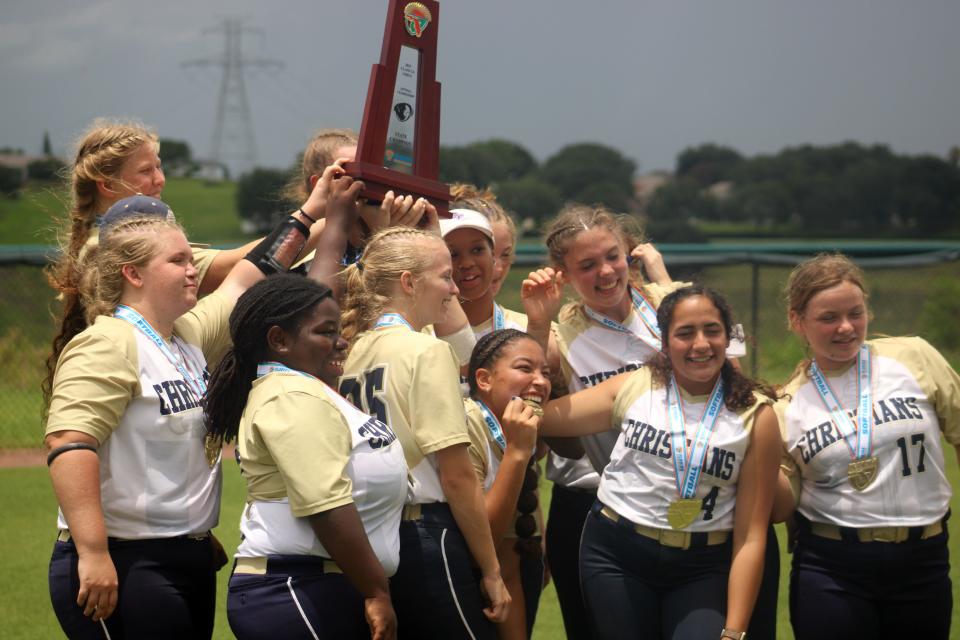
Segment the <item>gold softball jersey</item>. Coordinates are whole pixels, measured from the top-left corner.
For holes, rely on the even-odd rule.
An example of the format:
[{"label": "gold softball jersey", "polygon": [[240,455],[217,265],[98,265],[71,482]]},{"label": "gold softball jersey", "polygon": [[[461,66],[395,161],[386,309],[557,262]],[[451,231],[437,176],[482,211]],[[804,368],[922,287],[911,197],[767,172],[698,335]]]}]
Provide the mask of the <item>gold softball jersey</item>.
[{"label": "gold softball jersey", "polygon": [[[787,454],[786,472],[800,478],[799,512],[812,521],[853,528],[885,526],[922,526],[941,520],[949,506],[951,488],[945,473],[941,433],[950,444],[960,445],[960,377],[937,351],[923,339],[898,337],[866,341],[871,355],[871,457],[876,459],[875,476],[860,490],[851,482],[850,469],[857,437],[845,440],[806,370],[787,383],[784,390],[787,395],[776,404]],[[822,373],[842,408],[855,424],[858,402],[858,368],[854,365],[843,371]]]},{"label": "gold softball jersey", "polygon": [[[492,487],[503,458],[504,452],[496,441],[485,421],[482,411],[475,400],[468,398],[464,400],[468,431],[471,439],[469,450],[471,461],[485,492],[489,491]],[[543,530],[542,509],[537,509],[534,513],[537,525],[537,531],[532,535],[541,535]],[[517,538],[515,527],[510,527],[503,537],[510,538]],[[519,512],[515,514],[514,521],[520,516]]]},{"label": "gold softball jersey", "polygon": [[[189,243],[192,250],[193,258],[193,263],[198,272],[198,284],[203,280],[213,261],[220,252],[220,250],[213,249],[207,244]],[[93,227],[80,255],[81,259],[88,248],[98,245],[99,237],[99,227]]]},{"label": "gold softball jersey", "polygon": [[338,384],[340,394],[366,413],[372,415],[390,427],[401,443],[410,473],[411,490],[408,496],[408,503],[447,502],[439,480],[436,452],[454,445],[469,443],[459,383],[459,364],[451,346],[447,343],[403,325],[367,330],[358,337],[344,365],[344,373]]},{"label": "gold softball jersey", "polygon": [[[101,502],[108,536],[129,539],[163,538],[208,531],[217,524],[221,489],[220,462],[210,466],[204,454],[205,429],[198,395],[179,370],[144,333],[120,318],[100,315],[92,325],[72,339],[61,353],[56,369],[46,434],[69,430],[86,433],[100,442],[99,458]],[[208,379],[208,364],[220,359],[230,343],[228,319],[233,304],[215,292],[198,303],[194,309],[177,320],[167,348],[189,372]],[[69,527],[60,510],[57,524],[62,530]]]},{"label": "gold softball jersey", "polygon": [[[636,369],[657,352],[660,339],[632,304],[629,314],[621,326],[628,331],[621,331],[603,324],[594,317],[600,315],[586,310],[582,301],[565,305],[559,313],[558,322],[554,327],[554,336],[561,355],[561,368],[570,393],[591,387],[615,375]],[[587,455],[578,460],[572,460],[550,453],[547,464],[547,478],[571,488],[595,489],[599,484],[598,469],[602,470],[617,439],[617,432],[613,431],[580,438]],[[677,289],[690,285],[686,282],[672,282],[668,285],[644,284],[642,290],[643,296],[655,310],[665,296]]]},{"label": "gold softball jersey", "polygon": [[247,503],[240,520],[242,539],[235,556],[301,555],[331,557],[321,544],[306,517],[354,502],[373,550],[388,576],[396,572],[399,561],[399,524],[407,490],[407,469],[401,446],[388,426],[359,411],[321,381],[295,372],[274,371],[254,381],[239,427],[238,448],[240,467],[247,482]]},{"label": "gold softball jersey", "polygon": [[[671,528],[667,515],[671,504],[680,499],[675,471],[666,387],[653,380],[650,368],[640,368],[626,381],[614,401],[611,425],[620,431],[609,463],[603,471],[597,498],[631,522],[661,529]],[[758,409],[771,400],[754,391],[756,401],[749,408],[735,412],[722,405],[706,449],[699,481],[694,498],[703,501],[695,520],[683,530],[693,532],[733,530],[737,483],[743,460],[749,448],[752,430]],[[685,437],[689,452],[709,396],[692,396],[680,388],[681,402],[685,426]]]},{"label": "gold softball jersey", "polygon": [[496,305],[493,313],[490,318],[479,324],[471,326],[477,340],[497,329],[515,329],[521,331],[526,332],[527,328],[527,316],[520,312],[515,311]]}]

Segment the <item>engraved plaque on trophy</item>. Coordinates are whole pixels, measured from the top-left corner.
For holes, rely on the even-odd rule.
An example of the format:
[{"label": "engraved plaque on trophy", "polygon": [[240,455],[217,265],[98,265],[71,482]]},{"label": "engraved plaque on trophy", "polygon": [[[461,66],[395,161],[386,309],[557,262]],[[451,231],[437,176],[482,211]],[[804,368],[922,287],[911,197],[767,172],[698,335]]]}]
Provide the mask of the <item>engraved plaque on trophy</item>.
[{"label": "engraved plaque on trophy", "polygon": [[407,1],[403,0],[390,0],[379,64],[373,64],[360,131],[356,161],[344,165],[348,174],[363,181],[366,188],[361,194],[371,200],[381,200],[387,190],[424,197],[434,204],[440,214],[446,217],[450,195],[448,186],[438,181],[439,166],[440,86],[435,79],[439,5],[436,0]]}]

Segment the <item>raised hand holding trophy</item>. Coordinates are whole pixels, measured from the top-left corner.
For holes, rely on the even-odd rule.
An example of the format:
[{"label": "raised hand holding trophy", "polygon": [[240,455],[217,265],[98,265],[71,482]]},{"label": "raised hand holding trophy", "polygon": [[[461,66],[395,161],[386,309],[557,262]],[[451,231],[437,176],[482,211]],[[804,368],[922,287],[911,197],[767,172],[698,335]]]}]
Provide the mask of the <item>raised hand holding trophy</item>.
[{"label": "raised hand holding trophy", "polygon": [[372,201],[382,200],[386,192],[392,189],[396,193],[424,197],[434,205],[441,216],[448,216],[449,187],[437,180],[439,172],[440,85],[435,79],[439,8],[437,0],[390,0],[379,63],[372,68],[360,132],[356,160],[343,166],[347,174],[364,182],[365,190],[360,194]]}]

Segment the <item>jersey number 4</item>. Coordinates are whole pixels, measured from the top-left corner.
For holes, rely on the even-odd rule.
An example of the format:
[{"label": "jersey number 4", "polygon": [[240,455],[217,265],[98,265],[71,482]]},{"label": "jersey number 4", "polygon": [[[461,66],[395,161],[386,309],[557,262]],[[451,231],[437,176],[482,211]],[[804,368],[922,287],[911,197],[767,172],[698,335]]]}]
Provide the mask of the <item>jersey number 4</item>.
[{"label": "jersey number 4", "polygon": [[346,376],[340,379],[339,393],[353,404],[357,408],[374,417],[385,425],[390,425],[387,406],[383,399],[386,383],[386,365],[380,365],[364,371],[360,376]]}]

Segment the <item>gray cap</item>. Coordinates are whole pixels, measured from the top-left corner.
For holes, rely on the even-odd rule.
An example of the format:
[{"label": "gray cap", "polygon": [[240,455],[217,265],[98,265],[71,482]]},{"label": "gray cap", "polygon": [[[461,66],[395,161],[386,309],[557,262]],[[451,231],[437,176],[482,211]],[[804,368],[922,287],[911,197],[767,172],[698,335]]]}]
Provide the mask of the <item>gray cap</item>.
[{"label": "gray cap", "polygon": [[111,227],[123,220],[132,217],[154,216],[163,218],[170,221],[175,221],[175,217],[171,208],[165,203],[159,199],[138,194],[134,196],[126,197],[114,203],[98,221],[101,237]]}]

